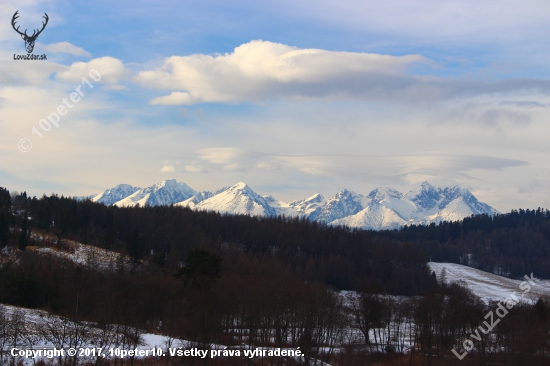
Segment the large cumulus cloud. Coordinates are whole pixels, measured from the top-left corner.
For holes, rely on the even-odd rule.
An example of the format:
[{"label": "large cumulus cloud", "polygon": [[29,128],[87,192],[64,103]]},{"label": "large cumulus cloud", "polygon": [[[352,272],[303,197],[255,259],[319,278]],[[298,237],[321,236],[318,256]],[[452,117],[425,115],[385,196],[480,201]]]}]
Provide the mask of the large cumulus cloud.
[{"label": "large cumulus cloud", "polygon": [[414,63],[430,61],[419,55],[394,56],[366,53],[340,52],[317,49],[302,49],[282,44],[257,40],[236,47],[232,53],[214,56],[199,54],[188,56],[173,56],[166,59],[162,66],[155,70],[140,72],[133,80],[147,87],[173,91],[169,95],[156,98],[150,103],[166,105],[194,104],[208,102],[226,102],[259,101],[282,97],[299,98],[318,98],[333,95],[359,94],[388,85],[408,83],[403,77],[408,66]]}]

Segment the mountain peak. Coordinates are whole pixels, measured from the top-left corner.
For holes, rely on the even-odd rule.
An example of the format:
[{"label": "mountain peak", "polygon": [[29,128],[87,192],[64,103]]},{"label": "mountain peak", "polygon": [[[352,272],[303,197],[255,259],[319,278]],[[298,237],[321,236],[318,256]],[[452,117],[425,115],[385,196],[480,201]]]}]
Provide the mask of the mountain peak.
[{"label": "mountain peak", "polygon": [[276,210],[270,206],[267,200],[255,192],[243,182],[239,183],[221,190],[211,197],[202,201],[195,206],[195,209],[211,211],[215,211],[232,214],[248,214],[254,216],[276,216]]},{"label": "mountain peak", "polygon": [[317,193],[313,195],[306,199],[306,201],[319,202],[324,201],[324,197],[321,194]]},{"label": "mountain peak", "polygon": [[349,190],[344,189],[324,203],[319,209],[313,212],[309,217],[312,220],[328,223],[347,216],[355,214],[363,209],[363,201],[365,197]]},{"label": "mountain peak", "polygon": [[317,193],[305,199],[300,200],[296,200],[289,203],[289,206],[298,206],[306,204],[315,204],[320,203],[325,201],[324,197],[321,194]]},{"label": "mountain peak", "polygon": [[115,205],[120,207],[127,206],[134,206],[139,204],[140,206],[171,205],[185,200],[197,194],[198,193],[183,182],[178,182],[174,179],[170,180],[165,180],[146,188],[140,189],[128,196],[116,202]]},{"label": "mountain peak", "polygon": [[413,202],[418,206],[425,210],[430,209],[435,207],[442,197],[441,190],[436,188],[430,184],[426,180],[418,187],[412,190],[405,195],[406,198]]},{"label": "mountain peak", "polygon": [[373,190],[369,193],[368,197],[376,201],[381,201],[387,198],[401,199],[403,195],[402,193],[393,188],[389,187],[378,187]]},{"label": "mountain peak", "polygon": [[446,188],[442,190],[442,194],[444,198],[439,205],[440,208],[446,207],[449,203],[458,198],[462,198],[467,205],[471,207],[474,207],[480,204],[477,198],[467,189],[459,186],[455,186],[450,188]]},{"label": "mountain peak", "polygon": [[132,186],[128,184],[120,184],[112,188],[106,190],[100,194],[93,197],[91,199],[93,202],[102,203],[106,205],[111,205],[124,198],[132,194],[141,189],[141,188]]},{"label": "mountain peak", "polygon": [[243,190],[249,188],[246,183],[242,182],[239,182],[237,183],[230,188],[241,190]]},{"label": "mountain peak", "polygon": [[176,179],[167,179],[169,180],[164,180],[158,183],[157,183],[150,187],[156,190],[160,189],[164,187],[174,187],[178,185],[178,181],[177,183]]},{"label": "mountain peak", "polygon": [[356,193],[347,189],[344,188],[344,189],[337,193],[333,198],[337,198],[348,197],[356,196]]},{"label": "mountain peak", "polygon": [[435,191],[435,187],[428,182],[429,181],[425,181],[420,184],[420,188],[423,190],[430,190],[434,189]]}]

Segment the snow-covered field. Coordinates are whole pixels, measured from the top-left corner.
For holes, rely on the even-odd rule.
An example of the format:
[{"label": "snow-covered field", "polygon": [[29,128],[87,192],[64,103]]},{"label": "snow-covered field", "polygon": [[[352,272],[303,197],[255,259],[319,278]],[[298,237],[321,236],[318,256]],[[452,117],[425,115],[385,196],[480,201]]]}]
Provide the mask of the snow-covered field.
[{"label": "snow-covered field", "polygon": [[[9,363],[24,366],[36,365],[38,361],[43,360],[76,358],[80,362],[92,362],[104,358],[115,358],[122,359],[148,357],[169,357],[174,356],[210,358],[219,357],[238,357],[244,360],[274,356],[288,357],[298,360],[303,358],[298,348],[250,347],[244,344],[230,347],[219,344],[212,344],[206,349],[191,341],[145,332],[135,328],[113,324],[104,329],[94,328],[94,323],[80,322],[49,314],[45,311],[29,309],[0,304],[0,366]],[[318,360],[317,365],[330,366]]]},{"label": "snow-covered field", "polygon": [[[444,268],[447,283],[463,281],[470,290],[485,302],[494,301],[503,301],[514,293],[520,299],[520,294],[524,293],[524,297],[528,301],[534,301],[543,296],[550,296],[550,280],[540,280],[536,281],[534,286],[524,278],[520,280],[511,279],[473,268],[458,264],[450,263],[440,263],[430,262],[429,266],[439,279]],[[525,281],[524,289],[526,284],[530,286],[529,292],[525,292],[519,286]],[[530,277],[531,273],[525,275]],[[535,278],[537,274],[532,274]]]},{"label": "snow-covered field", "polygon": [[[66,353],[69,348],[97,350],[101,347],[105,356],[110,357],[110,349],[130,350],[134,349],[146,351],[159,348],[165,350],[169,347],[188,347],[192,346],[191,342],[179,339],[170,338],[162,335],[143,332],[134,328],[113,325],[108,331],[95,328],[92,323],[82,322],[73,322],[66,318],[55,316],[41,310],[35,310],[0,304],[0,323],[5,325],[0,334],[0,364],[11,359],[26,365],[33,365],[37,360],[51,358],[38,354],[28,357],[17,356],[13,359],[11,353],[12,349],[22,350],[35,351],[42,350],[64,349]],[[93,359],[89,354],[78,358]],[[128,334],[132,337],[138,336],[138,338],[125,338],[124,333]]]}]

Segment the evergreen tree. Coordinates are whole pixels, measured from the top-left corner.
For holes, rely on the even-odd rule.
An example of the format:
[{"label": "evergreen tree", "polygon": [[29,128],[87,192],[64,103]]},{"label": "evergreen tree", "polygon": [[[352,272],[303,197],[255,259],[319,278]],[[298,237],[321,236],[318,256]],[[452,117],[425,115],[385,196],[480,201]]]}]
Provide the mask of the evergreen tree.
[{"label": "evergreen tree", "polygon": [[111,211],[107,211],[108,228],[107,229],[105,236],[105,248],[109,250],[113,250],[113,246],[116,241],[116,232],[113,214],[112,213]]},{"label": "evergreen tree", "polygon": [[144,253],[144,247],[143,242],[137,229],[135,229],[131,238],[126,244],[126,249],[129,256],[131,257],[134,264],[138,264],[142,258]]},{"label": "evergreen tree", "polygon": [[185,265],[175,276],[183,279],[185,285],[189,284],[194,288],[201,290],[208,289],[216,280],[220,278],[221,266],[222,259],[218,254],[209,252],[200,248],[194,248],[189,253]]},{"label": "evergreen tree", "polygon": [[25,211],[24,214],[24,218],[22,227],[21,232],[21,234],[19,242],[19,249],[23,251],[24,251],[28,244],[28,228],[27,230],[28,218],[27,211]]},{"label": "evergreen tree", "polygon": [[0,211],[0,247],[4,247],[7,242],[9,235],[10,231],[9,230],[9,222],[8,220],[9,214],[3,211]]},{"label": "evergreen tree", "polygon": [[9,226],[9,220],[11,213],[10,214],[11,203],[11,199],[10,194],[8,190],[0,187],[0,247],[4,246],[7,242],[10,233]]}]

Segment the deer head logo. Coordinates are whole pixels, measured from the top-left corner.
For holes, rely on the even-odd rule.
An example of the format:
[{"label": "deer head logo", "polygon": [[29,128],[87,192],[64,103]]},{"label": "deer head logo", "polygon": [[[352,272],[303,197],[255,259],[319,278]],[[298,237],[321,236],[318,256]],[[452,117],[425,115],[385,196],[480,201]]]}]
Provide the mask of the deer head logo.
[{"label": "deer head logo", "polygon": [[28,54],[32,53],[34,48],[35,42],[40,33],[44,30],[48,22],[49,18],[46,12],[44,16],[45,21],[43,24],[42,29],[38,30],[34,30],[33,34],[29,36],[26,29],[24,32],[19,31],[19,25],[16,29],[16,19],[19,18],[18,11],[16,11],[12,18],[12,26],[15,31],[20,34],[22,38],[25,42],[25,46]]}]

